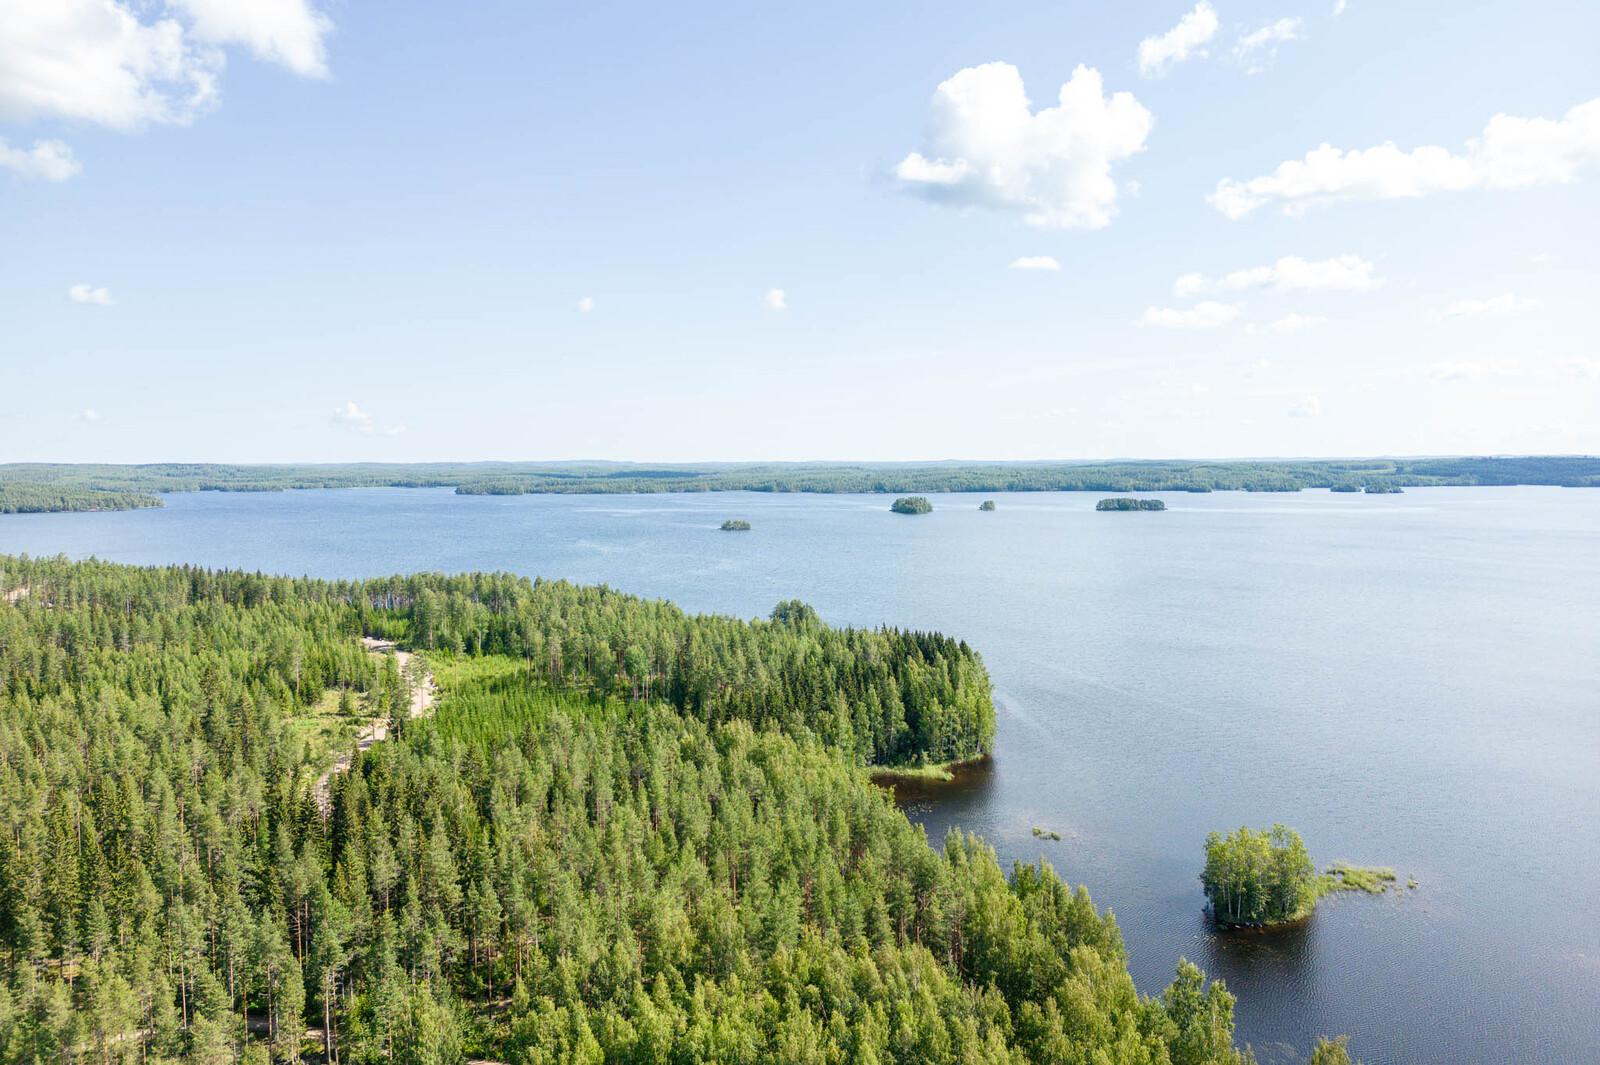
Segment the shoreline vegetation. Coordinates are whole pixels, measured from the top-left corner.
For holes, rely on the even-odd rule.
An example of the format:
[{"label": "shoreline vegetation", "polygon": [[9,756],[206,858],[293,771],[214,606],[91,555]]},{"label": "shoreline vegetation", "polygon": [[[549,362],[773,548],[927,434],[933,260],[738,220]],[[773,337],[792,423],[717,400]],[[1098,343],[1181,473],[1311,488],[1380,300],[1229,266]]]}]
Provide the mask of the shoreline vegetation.
[{"label": "shoreline vegetation", "polygon": [[891,787],[897,782],[949,783],[953,781],[961,770],[982,765],[990,759],[990,755],[985,751],[968,758],[958,759],[942,763],[889,765],[873,765],[868,767],[869,777],[874,784]]},{"label": "shoreline vegetation", "polygon": [[933,509],[932,505],[924,496],[898,497],[890,507],[891,512],[899,514],[918,515],[930,513]]},{"label": "shoreline vegetation", "polygon": [[1379,493],[1424,486],[1521,485],[1600,487],[1600,456],[1542,456],[1218,462],[1162,460],[1103,463],[1043,462],[637,464],[614,462],[498,462],[387,464],[228,465],[222,464],[0,464],[0,512],[125,509],[160,505],[159,494],[198,491],[244,492],[369,487],[453,488],[461,495],[656,493],[728,491],[897,494],[1059,491],[1130,492],[1187,491],[1295,492],[1310,489]]},{"label": "shoreline vegetation", "polygon": [[1101,499],[1096,505],[1096,510],[1103,512],[1132,511],[1166,511],[1166,506],[1163,500],[1156,499],[1139,499],[1127,497]]},{"label": "shoreline vegetation", "polygon": [[[331,581],[227,571],[0,555],[0,806],[11,829],[0,837],[1,1059],[163,1062],[534,1063],[798,1061],[1021,1065],[1109,1060],[1244,1065],[1254,1059],[1233,1045],[1233,995],[1180,958],[1170,987],[1148,998],[1134,986],[1117,921],[1040,861],[1003,870],[983,840],[955,829],[935,848],[862,767],[946,763],[990,749],[995,725],[990,680],[975,650],[938,633],[827,627],[800,601],[779,603],[764,622],[696,614],[608,589],[488,573]],[[350,729],[299,728],[308,714],[389,725],[365,747]],[[412,714],[430,673],[438,688],[425,714]]]}]

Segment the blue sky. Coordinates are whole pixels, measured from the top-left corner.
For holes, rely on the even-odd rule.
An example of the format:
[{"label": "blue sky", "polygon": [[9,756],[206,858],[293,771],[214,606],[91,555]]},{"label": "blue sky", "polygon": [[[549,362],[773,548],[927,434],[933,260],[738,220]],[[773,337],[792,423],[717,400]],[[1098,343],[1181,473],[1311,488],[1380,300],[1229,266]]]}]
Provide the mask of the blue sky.
[{"label": "blue sky", "polygon": [[0,0],[0,456],[9,461],[290,461],[614,458],[637,460],[1204,457],[1600,451],[1600,64],[1600,4],[1306,2],[702,5],[373,4],[324,0]]}]

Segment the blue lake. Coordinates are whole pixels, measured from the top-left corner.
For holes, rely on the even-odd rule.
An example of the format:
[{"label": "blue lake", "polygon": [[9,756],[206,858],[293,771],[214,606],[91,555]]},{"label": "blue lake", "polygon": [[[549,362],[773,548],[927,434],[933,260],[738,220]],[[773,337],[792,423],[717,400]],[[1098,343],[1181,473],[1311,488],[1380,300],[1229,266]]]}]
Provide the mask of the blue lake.
[{"label": "blue lake", "polygon": [[[952,824],[982,833],[1004,861],[1043,858],[1117,914],[1141,990],[1159,992],[1183,954],[1237,994],[1238,1035],[1267,1063],[1305,1058],[1316,1035],[1346,1033],[1366,1063],[1600,1062],[1600,491],[1535,488],[1435,488],[1394,495],[1165,495],[1167,513],[1095,513],[1093,494],[996,495],[997,512],[978,513],[979,496],[936,496],[929,516],[891,515],[885,496],[728,494],[708,495],[460,497],[445,489],[169,495],[165,510],[0,517],[0,552],[97,556],[133,564],[183,562],[329,577],[483,568],[606,584],[697,610],[758,617],[783,598],[804,598],[830,623],[937,628],[981,650],[996,685],[1000,732],[993,766],[944,789],[901,797],[936,843]],[[1332,897],[1302,929],[1264,937],[1216,934],[1203,919],[1197,878],[1206,832],[1280,821],[1300,829],[1317,860],[1391,866],[1401,875],[1398,895]],[[751,532],[718,532],[726,517],[749,518]],[[1032,827],[1061,833],[1061,842],[1036,839]]]}]

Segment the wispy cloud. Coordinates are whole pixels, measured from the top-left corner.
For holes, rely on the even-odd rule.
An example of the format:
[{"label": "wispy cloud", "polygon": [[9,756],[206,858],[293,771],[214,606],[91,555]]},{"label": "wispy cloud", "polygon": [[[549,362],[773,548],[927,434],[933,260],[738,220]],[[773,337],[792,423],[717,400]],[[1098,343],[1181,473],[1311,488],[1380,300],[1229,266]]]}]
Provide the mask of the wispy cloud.
[{"label": "wispy cloud", "polygon": [[1454,362],[1436,362],[1428,369],[1429,376],[1442,381],[1476,381],[1491,376],[1503,376],[1516,373],[1521,365],[1514,359],[1504,359],[1486,358],[1477,360]]},{"label": "wispy cloud", "polygon": [[1310,261],[1297,256],[1285,256],[1272,265],[1238,270],[1216,279],[1197,273],[1184,274],[1174,283],[1174,294],[1182,298],[1205,293],[1267,289],[1278,291],[1365,291],[1381,286],[1384,280],[1373,276],[1374,264],[1354,254],[1347,254],[1319,261]]},{"label": "wispy cloud", "polygon": [[1233,48],[1233,59],[1246,67],[1246,73],[1258,73],[1265,69],[1265,65],[1276,57],[1278,45],[1284,42],[1302,39],[1300,35],[1302,20],[1296,17],[1286,17],[1270,23],[1251,33],[1241,36]]},{"label": "wispy cloud", "polygon": [[787,309],[786,295],[784,289],[772,288],[762,297],[762,304],[768,309],[774,311],[782,311]]},{"label": "wispy cloud", "polygon": [[1573,356],[1562,360],[1560,365],[1566,371],[1575,377],[1592,381],[1600,381],[1600,360],[1582,356]]},{"label": "wispy cloud", "polygon": [[1210,301],[1202,301],[1191,308],[1183,309],[1149,307],[1145,310],[1141,318],[1141,324],[1158,328],[1200,330],[1216,328],[1236,318],[1242,311],[1240,306]]},{"label": "wispy cloud", "polygon": [[1299,418],[1308,418],[1320,416],[1320,399],[1315,395],[1309,395],[1288,410],[1288,416]]},{"label": "wispy cloud", "polygon": [[1536,308],[1539,302],[1531,298],[1520,298],[1509,292],[1486,300],[1467,299],[1453,303],[1442,312],[1442,317],[1458,317],[1488,314],[1504,314],[1524,312]]},{"label": "wispy cloud", "polygon": [[31,149],[12,148],[4,138],[0,138],[0,168],[8,169],[28,179],[56,182],[63,182],[80,173],[82,168],[69,145],[57,140],[36,140]]},{"label": "wispy cloud", "polygon": [[1014,259],[1007,268],[1017,270],[1048,271],[1057,271],[1061,268],[1059,262],[1051,256],[1025,256]]},{"label": "wispy cloud", "polygon": [[1263,325],[1250,324],[1246,326],[1246,331],[1254,335],[1286,336],[1314,326],[1327,324],[1327,317],[1302,315],[1297,313],[1290,313]]},{"label": "wispy cloud", "polygon": [[101,306],[112,306],[115,302],[108,288],[104,287],[97,287],[87,284],[77,284],[70,287],[67,294],[68,298],[72,303]]},{"label": "wispy cloud", "polygon": [[586,296],[579,299],[576,303],[576,307],[579,312],[586,314],[594,310],[595,302],[592,297]]},{"label": "wispy cloud", "polygon": [[1164,33],[1143,38],[1138,47],[1137,60],[1140,73],[1147,78],[1158,78],[1163,76],[1174,66],[1192,57],[1206,57],[1205,47],[1215,36],[1220,25],[1216,11],[1207,0],[1201,0],[1194,9],[1182,17],[1177,25]]}]

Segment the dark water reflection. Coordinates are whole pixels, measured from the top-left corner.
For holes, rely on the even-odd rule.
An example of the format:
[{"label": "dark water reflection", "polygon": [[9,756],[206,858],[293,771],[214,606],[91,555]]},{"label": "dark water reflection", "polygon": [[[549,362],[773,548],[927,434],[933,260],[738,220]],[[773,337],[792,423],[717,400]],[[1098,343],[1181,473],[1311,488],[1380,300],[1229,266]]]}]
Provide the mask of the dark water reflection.
[{"label": "dark water reflection", "polygon": [[[592,582],[675,600],[687,609],[757,617],[781,599],[804,598],[829,622],[941,629],[980,649],[997,687],[997,757],[945,787],[902,784],[900,798],[936,844],[953,824],[982,835],[1004,863],[1042,859],[1116,913],[1139,989],[1158,994],[1185,955],[1237,994],[1238,1035],[1269,1065],[1305,1058],[1317,1035],[1346,1033],[1367,1065],[1600,1064],[1600,490],[1470,488],[1411,490],[1402,495],[1168,495],[1165,514],[1096,514],[1089,495],[999,495],[997,512],[978,514],[978,497],[940,495],[926,517],[891,516],[882,497],[733,495],[617,497],[457,497],[447,491],[411,490],[175,496],[158,512],[0,517],[0,550],[350,577],[422,570],[494,569]],[[1316,858],[1391,866],[1421,886],[1397,897],[1333,896],[1304,927],[1265,937],[1220,933],[1207,924],[1196,877],[1207,832],[1279,820],[1299,828]],[[728,516],[751,519],[753,530],[730,538],[716,528]]]}]

